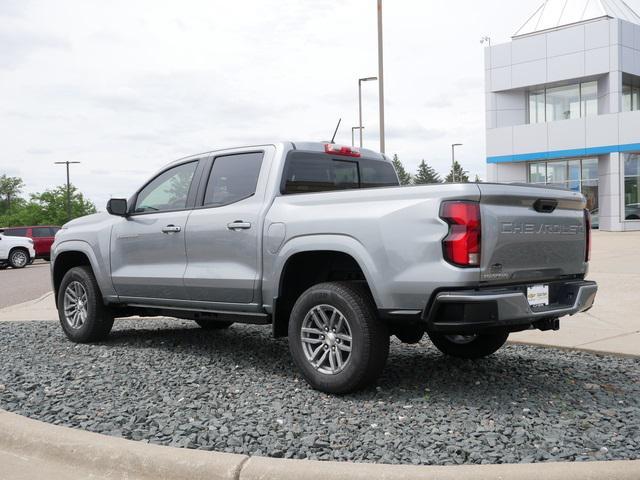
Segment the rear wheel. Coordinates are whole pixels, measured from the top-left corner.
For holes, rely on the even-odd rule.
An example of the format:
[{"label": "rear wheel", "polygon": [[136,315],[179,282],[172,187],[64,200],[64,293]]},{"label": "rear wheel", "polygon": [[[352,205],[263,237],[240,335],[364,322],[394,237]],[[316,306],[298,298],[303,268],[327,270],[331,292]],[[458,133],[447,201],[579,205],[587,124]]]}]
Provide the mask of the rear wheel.
[{"label": "rear wheel", "polygon": [[452,335],[447,335],[435,332],[429,332],[428,335],[435,346],[444,354],[460,358],[475,359],[485,357],[494,353],[502,347],[510,334],[505,332],[494,334]]},{"label": "rear wheel", "polygon": [[22,248],[15,248],[10,252],[9,259],[9,263],[11,267],[16,269],[23,268],[29,263],[30,258],[29,254],[27,250]]},{"label": "rear wheel", "polygon": [[194,320],[202,329],[207,330],[220,330],[229,328],[234,322],[215,321],[205,320]]},{"label": "rear wheel", "polygon": [[313,388],[328,393],[342,394],[360,389],[376,380],[383,370],[389,351],[389,335],[386,325],[379,320],[370,295],[367,289],[357,284],[348,282],[329,282],[316,285],[305,291],[296,301],[291,314],[288,330],[289,346],[293,360],[306,380]]},{"label": "rear wheel", "polygon": [[103,303],[102,296],[91,268],[86,266],[71,268],[64,276],[59,288],[57,305],[59,314],[59,319],[64,332],[71,341],[78,343],[87,343],[101,340],[107,337],[112,327],[114,320],[113,313]]}]

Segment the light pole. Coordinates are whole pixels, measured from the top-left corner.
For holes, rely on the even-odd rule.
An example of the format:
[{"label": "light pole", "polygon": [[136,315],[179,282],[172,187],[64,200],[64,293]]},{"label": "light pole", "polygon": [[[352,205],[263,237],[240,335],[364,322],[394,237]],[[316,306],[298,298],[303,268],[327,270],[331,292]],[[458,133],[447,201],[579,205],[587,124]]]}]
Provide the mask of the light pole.
[{"label": "light pole", "polygon": [[362,82],[371,81],[377,80],[377,77],[367,77],[363,78],[358,78],[358,93],[359,115],[359,127],[356,127],[360,129],[359,138],[359,145],[361,149],[363,146],[363,136],[362,132],[363,128],[362,109]]},{"label": "light pole", "polygon": [[352,134],[352,147],[355,147],[355,136],[354,134],[355,130],[361,130],[365,128],[361,126],[355,126],[354,128],[353,126],[351,130]]},{"label": "light pole", "polygon": [[451,145],[452,153],[452,183],[455,183],[455,147],[464,145],[460,143],[455,143]]},{"label": "light pole", "polygon": [[381,153],[385,154],[385,133],[384,110],[384,86],[383,63],[383,39],[382,16],[382,0],[377,0],[377,12],[378,34],[378,60],[379,94],[380,136],[380,149]]},{"label": "light pole", "polygon": [[69,164],[78,164],[82,162],[76,161],[65,161],[63,162],[53,162],[56,164],[61,164],[66,165],[66,172],[67,200],[67,221],[71,221],[71,206],[70,183],[70,177]]}]

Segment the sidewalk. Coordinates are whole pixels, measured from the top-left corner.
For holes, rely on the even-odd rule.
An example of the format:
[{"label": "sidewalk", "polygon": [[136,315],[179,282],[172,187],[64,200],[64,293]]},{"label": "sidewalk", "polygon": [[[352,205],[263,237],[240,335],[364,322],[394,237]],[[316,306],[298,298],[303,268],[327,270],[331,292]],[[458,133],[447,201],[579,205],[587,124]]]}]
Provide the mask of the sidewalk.
[{"label": "sidewalk", "polygon": [[[516,333],[509,336],[512,343],[522,343],[627,355],[640,356],[640,306],[636,303],[640,296],[640,232],[617,233],[593,231],[592,261],[588,278],[598,282],[599,290],[594,307],[588,312],[570,317],[563,317],[559,331],[542,332],[535,330]],[[54,299],[51,292],[38,299],[9,307],[0,309],[0,321],[58,320]]]},{"label": "sidewalk", "polygon": [[560,322],[560,330],[543,332],[535,330],[516,333],[510,336],[510,342],[525,343],[628,355],[640,356],[640,306],[637,302],[640,298],[640,232],[628,232],[620,233],[593,231],[592,257],[588,279],[597,281],[599,289],[593,308],[587,312],[570,317],[563,317]]}]

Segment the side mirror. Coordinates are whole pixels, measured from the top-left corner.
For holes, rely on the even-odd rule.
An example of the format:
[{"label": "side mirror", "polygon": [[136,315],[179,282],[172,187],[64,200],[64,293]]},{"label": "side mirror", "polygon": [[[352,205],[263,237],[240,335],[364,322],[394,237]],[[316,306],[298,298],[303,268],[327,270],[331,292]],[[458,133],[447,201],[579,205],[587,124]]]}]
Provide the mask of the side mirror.
[{"label": "side mirror", "polygon": [[108,201],[106,209],[109,214],[118,216],[122,216],[124,217],[128,215],[127,200],[119,198],[113,198]]}]

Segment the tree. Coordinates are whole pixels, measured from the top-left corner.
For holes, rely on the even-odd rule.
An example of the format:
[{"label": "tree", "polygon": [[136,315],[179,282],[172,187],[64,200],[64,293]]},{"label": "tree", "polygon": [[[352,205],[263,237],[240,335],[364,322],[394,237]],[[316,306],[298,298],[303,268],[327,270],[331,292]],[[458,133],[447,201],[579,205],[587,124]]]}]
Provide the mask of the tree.
[{"label": "tree", "polygon": [[434,168],[430,166],[422,159],[421,163],[419,164],[417,173],[414,177],[414,184],[425,184],[442,183],[440,176],[435,170]]},{"label": "tree", "polygon": [[451,170],[445,179],[445,182],[450,183],[454,183],[454,174],[455,176],[455,183],[468,183],[469,179],[468,172],[464,170],[458,161],[454,161],[454,164]]},{"label": "tree", "polygon": [[399,158],[397,154],[394,154],[392,162],[395,170],[397,174],[401,185],[410,185],[412,182],[412,176],[407,172]]},{"label": "tree", "polygon": [[22,179],[18,177],[10,177],[4,174],[0,178],[0,196],[2,196],[4,200],[4,205],[2,209],[0,209],[0,213],[11,213],[11,208],[12,200],[20,194],[24,185],[24,183]]},{"label": "tree", "polygon": [[480,178],[478,174],[477,175],[476,173],[474,182],[477,183],[482,183],[482,179]]},{"label": "tree", "polygon": [[[14,208],[12,212],[0,216],[0,226],[39,225],[61,225],[67,222],[67,214],[66,205],[67,193],[66,184],[53,189],[31,195],[28,202],[21,201],[19,208]],[[97,212],[95,205],[84,197],[72,184],[70,188],[72,219]],[[18,202],[13,205],[17,207]]]}]

